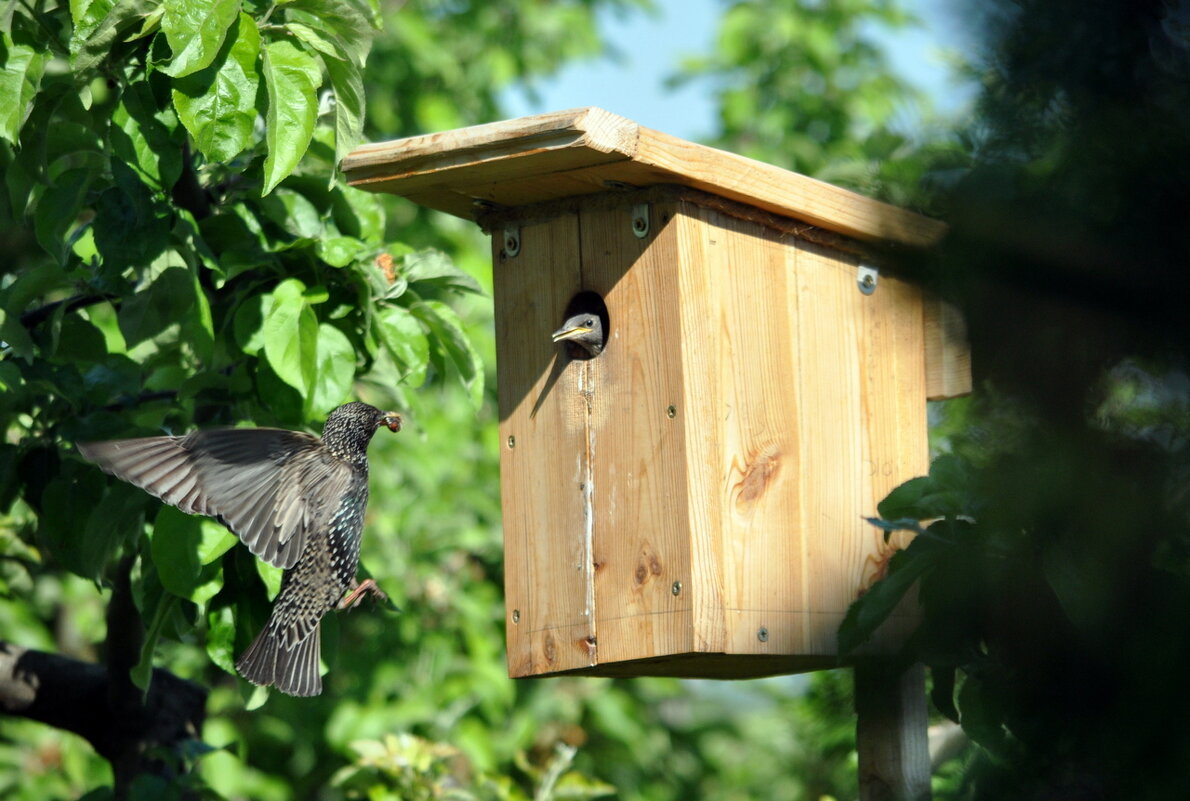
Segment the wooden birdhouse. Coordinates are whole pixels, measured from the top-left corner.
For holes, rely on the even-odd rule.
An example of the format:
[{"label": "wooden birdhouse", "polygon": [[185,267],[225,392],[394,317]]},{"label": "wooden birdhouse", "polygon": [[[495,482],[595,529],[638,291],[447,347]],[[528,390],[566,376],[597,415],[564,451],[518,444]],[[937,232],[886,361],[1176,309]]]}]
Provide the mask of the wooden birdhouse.
[{"label": "wooden birdhouse", "polygon": [[[942,224],[797,174],[659,133],[592,107],[360,147],[343,162],[350,183],[475,220],[492,233],[493,247],[509,668],[516,677],[561,673],[746,677],[836,666],[836,631],[850,603],[880,576],[893,549],[865,519],[893,487],[928,470],[926,401],[969,390],[969,364],[952,315],[885,267],[887,251],[930,248],[942,234]],[[595,315],[603,325],[604,347],[598,355],[553,342],[550,335],[575,313]],[[908,606],[877,634],[872,650],[890,649],[913,620]]]}]

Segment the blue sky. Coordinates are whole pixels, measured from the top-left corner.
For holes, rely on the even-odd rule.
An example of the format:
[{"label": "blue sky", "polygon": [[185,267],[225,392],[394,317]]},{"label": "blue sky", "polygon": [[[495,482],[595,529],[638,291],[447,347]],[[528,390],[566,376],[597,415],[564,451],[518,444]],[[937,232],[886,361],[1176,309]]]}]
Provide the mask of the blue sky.
[{"label": "blue sky", "polygon": [[[532,103],[521,91],[508,92],[504,99],[511,117],[584,106],[597,106],[629,118],[648,127],[693,140],[710,136],[716,129],[714,101],[703,82],[676,90],[665,88],[665,79],[676,71],[683,57],[711,50],[723,0],[656,0],[657,14],[634,13],[621,18],[613,13],[604,13],[599,21],[605,38],[621,54],[618,60],[603,58],[572,64],[555,78],[535,84],[540,100]],[[960,29],[947,0],[906,0],[906,5],[923,21],[920,30],[890,32],[875,27],[872,34],[886,46],[893,68],[930,95],[936,107],[954,112],[971,96],[971,87],[962,88],[946,67],[939,51],[962,40]]]}]

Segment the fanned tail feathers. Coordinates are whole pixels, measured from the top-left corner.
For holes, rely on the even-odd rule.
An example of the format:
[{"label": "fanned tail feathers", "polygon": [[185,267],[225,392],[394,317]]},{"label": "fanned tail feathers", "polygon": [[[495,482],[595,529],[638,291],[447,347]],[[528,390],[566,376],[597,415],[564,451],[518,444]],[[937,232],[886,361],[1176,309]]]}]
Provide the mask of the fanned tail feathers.
[{"label": "fanned tail feathers", "polygon": [[251,645],[236,662],[236,667],[243,677],[254,684],[263,686],[272,685],[282,692],[293,696],[314,696],[320,694],[322,687],[320,672],[320,626],[315,625],[310,634],[290,647],[286,647],[281,627],[275,625],[271,619]]}]

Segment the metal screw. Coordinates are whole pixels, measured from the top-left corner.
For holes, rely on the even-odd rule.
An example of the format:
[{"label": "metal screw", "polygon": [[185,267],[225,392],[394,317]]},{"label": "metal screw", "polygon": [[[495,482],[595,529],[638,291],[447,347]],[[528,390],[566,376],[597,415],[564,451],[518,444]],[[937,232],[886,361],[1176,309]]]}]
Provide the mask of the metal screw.
[{"label": "metal screw", "polygon": [[512,612],[512,622],[517,625],[520,621],[520,610],[515,608]]},{"label": "metal screw", "polygon": [[759,628],[757,633],[757,637],[760,642],[767,642],[768,638],[768,631],[766,627],[763,626]]},{"label": "metal screw", "polygon": [[510,435],[507,440],[507,444],[510,449],[515,448],[516,441],[514,435]]},{"label": "metal screw", "polygon": [[682,588],[682,583],[679,581],[674,581],[671,588],[672,594],[677,597],[680,593]]},{"label": "metal screw", "polygon": [[676,406],[672,405],[669,405],[666,411],[667,417],[671,418],[671,419],[676,417]]},{"label": "metal screw", "polygon": [[510,258],[517,256],[520,252],[521,244],[519,228],[505,228],[503,235],[503,247],[505,255]]},{"label": "metal screw", "polygon": [[876,290],[879,272],[876,268],[861,264],[858,268],[857,275],[857,284],[862,294],[869,295]]},{"label": "metal screw", "polygon": [[633,207],[632,218],[632,229],[635,236],[643,239],[649,234],[649,204],[638,204]]}]

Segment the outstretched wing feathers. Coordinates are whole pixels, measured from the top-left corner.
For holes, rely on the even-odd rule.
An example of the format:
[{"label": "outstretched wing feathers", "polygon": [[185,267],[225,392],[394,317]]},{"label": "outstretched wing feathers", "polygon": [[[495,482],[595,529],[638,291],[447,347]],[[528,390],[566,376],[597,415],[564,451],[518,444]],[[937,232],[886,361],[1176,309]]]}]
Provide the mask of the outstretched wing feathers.
[{"label": "outstretched wing feathers", "polygon": [[287,569],[297,562],[310,534],[325,524],[351,480],[352,468],[326,451],[315,436],[275,428],[203,430],[181,437],[166,436],[79,444],[79,453],[105,470],[188,513],[212,516],[229,527],[255,555],[269,563]]}]

